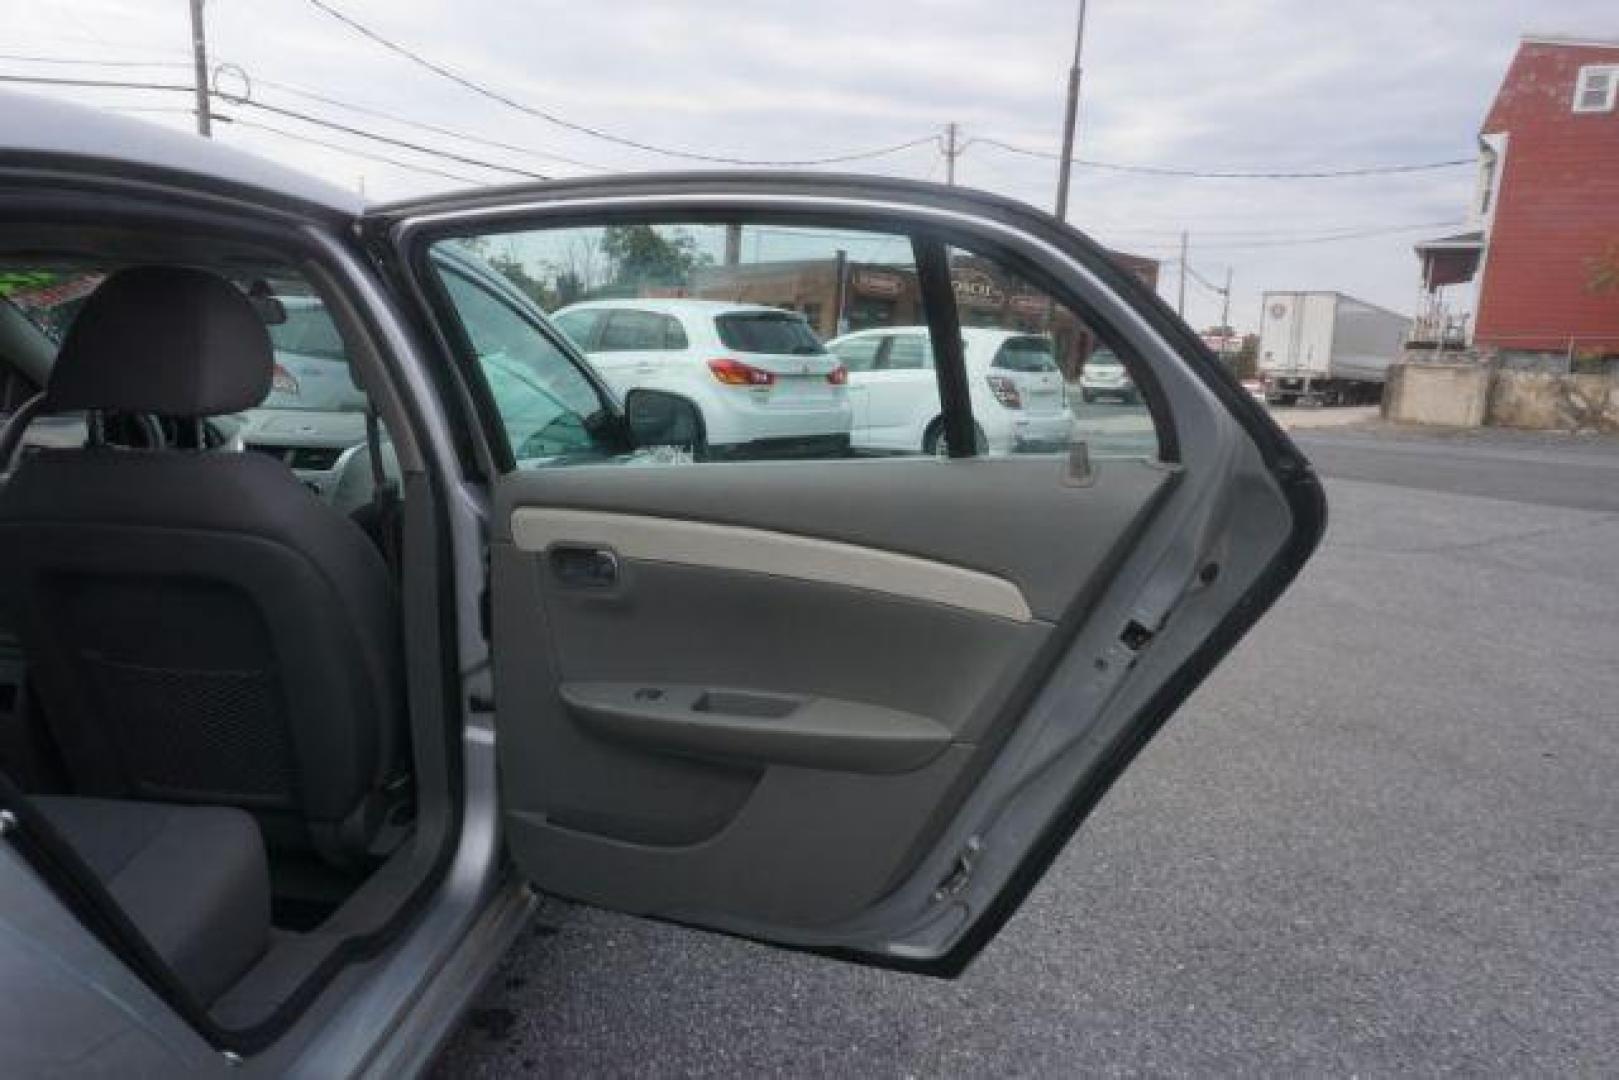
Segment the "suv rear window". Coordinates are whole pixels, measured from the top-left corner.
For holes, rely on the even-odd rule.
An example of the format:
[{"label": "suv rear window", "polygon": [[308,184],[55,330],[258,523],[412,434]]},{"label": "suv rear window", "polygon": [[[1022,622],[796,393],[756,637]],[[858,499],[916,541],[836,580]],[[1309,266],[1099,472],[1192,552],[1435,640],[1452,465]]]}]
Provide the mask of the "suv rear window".
[{"label": "suv rear window", "polygon": [[1057,365],[1050,340],[1043,337],[1028,336],[1010,338],[1000,348],[993,363],[995,368],[1023,372],[1057,371]]},{"label": "suv rear window", "polygon": [[275,350],[333,361],[347,361],[347,351],[335,323],[323,305],[315,298],[289,297],[282,300],[286,321],[267,326]]},{"label": "suv rear window", "polygon": [[598,352],[677,350],[688,348],[688,342],[683,329],[674,317],[647,311],[624,309],[610,311],[594,350]]},{"label": "suv rear window", "polygon": [[715,320],[719,336],[724,345],[731,350],[748,353],[804,355],[823,355],[826,350],[804,319],[796,314],[768,312],[721,315]]}]

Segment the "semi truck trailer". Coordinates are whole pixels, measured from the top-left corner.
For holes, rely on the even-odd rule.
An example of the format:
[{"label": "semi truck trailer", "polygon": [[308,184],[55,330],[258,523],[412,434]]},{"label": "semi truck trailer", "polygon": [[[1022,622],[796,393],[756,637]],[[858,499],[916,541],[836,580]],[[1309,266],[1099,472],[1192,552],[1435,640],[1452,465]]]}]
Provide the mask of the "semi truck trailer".
[{"label": "semi truck trailer", "polygon": [[1268,403],[1330,405],[1374,403],[1380,399],[1388,367],[1398,356],[1411,325],[1411,319],[1338,292],[1265,292],[1258,358],[1258,367]]}]

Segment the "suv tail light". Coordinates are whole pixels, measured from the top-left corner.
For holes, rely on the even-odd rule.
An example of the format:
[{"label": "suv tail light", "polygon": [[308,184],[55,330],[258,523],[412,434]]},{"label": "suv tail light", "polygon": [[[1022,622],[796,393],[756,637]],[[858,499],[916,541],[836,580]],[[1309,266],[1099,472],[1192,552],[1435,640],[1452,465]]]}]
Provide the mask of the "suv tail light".
[{"label": "suv tail light", "polygon": [[1011,378],[1003,375],[992,374],[987,376],[987,382],[996,400],[1003,406],[1009,409],[1020,409],[1022,405],[1021,397],[1017,387]]},{"label": "suv tail light", "polygon": [[834,386],[843,386],[848,384],[848,368],[840,364],[827,374],[826,378],[828,383]]},{"label": "suv tail light", "polygon": [[284,394],[291,396],[299,396],[301,391],[296,377],[280,363],[275,363],[273,368],[272,383],[272,392]]},{"label": "suv tail light", "polygon": [[776,377],[773,373],[748,365],[734,359],[722,358],[707,361],[707,366],[718,381],[726,385],[743,386],[768,386],[774,383]]}]

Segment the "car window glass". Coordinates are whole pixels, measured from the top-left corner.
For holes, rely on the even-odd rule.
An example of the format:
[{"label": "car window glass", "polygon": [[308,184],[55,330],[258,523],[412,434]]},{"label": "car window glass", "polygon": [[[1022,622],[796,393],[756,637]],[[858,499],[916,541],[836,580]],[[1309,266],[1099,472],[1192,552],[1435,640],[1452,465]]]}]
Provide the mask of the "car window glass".
[{"label": "car window glass", "polygon": [[444,285],[476,354],[515,459],[520,464],[550,464],[579,457],[599,457],[613,452],[601,435],[607,410],[597,390],[564,352],[534,324],[539,312],[526,316],[518,310],[517,301],[471,279],[472,270],[441,268]]},{"label": "car window glass", "polygon": [[835,345],[832,350],[851,373],[870,371],[876,366],[877,356],[884,339],[880,334],[865,337],[851,338]]},{"label": "car window glass", "polygon": [[[349,373],[349,353],[338,327],[325,304],[306,280],[279,267],[260,274],[235,272],[221,273],[248,297],[265,320],[275,358],[270,391],[253,412],[279,411],[364,413],[368,401]],[[22,313],[52,345],[59,346],[88,297],[115,267],[76,268],[0,265],[0,299]]]},{"label": "car window glass", "polygon": [[591,339],[602,313],[595,310],[579,310],[560,313],[554,317],[555,324],[577,345],[582,349],[590,347]]},{"label": "car window glass", "polygon": [[871,368],[879,343],[854,348],[847,362],[831,346],[842,336],[865,328],[904,327],[920,333],[928,325],[909,236],[875,229],[846,229],[814,224],[677,221],[529,229],[442,240],[434,247],[487,256],[486,262],[578,338],[590,341],[587,364],[619,400],[642,450],[613,461],[613,465],[795,459],[856,460],[937,452],[939,408],[936,386],[927,379],[908,389],[916,400],[886,400],[858,413],[848,384],[851,369]]},{"label": "car window glass", "polygon": [[1051,339],[1039,336],[1022,336],[1007,339],[999,348],[992,366],[1006,370],[1027,372],[1058,371]]},{"label": "car window glass", "polygon": [[654,350],[665,348],[665,320],[659,315],[644,311],[624,309],[607,312],[595,352]]},{"label": "car window glass", "polygon": [[[1153,418],[1134,382],[1118,367],[1121,378],[1104,387],[1087,370],[1087,358],[1103,346],[1101,332],[1076,311],[998,259],[953,246],[949,254],[951,282],[967,353],[970,389],[986,416],[999,414],[1021,452],[1036,453],[1065,450],[1074,443],[1084,443],[1089,457],[1157,457],[1160,443]],[[1155,285],[1156,263],[1138,259],[1125,267]]]},{"label": "car window glass", "polygon": [[[626,416],[642,440],[665,437],[695,462],[779,458],[856,458],[941,452],[943,429],[937,378],[862,381],[859,394],[849,394],[850,371],[927,371],[937,366],[911,238],[901,233],[786,223],[677,221],[535,228],[440,242],[467,251],[500,250],[494,267],[544,311],[557,311],[577,331],[572,309],[597,313],[589,365],[625,406]],[[1128,374],[1107,388],[1085,380],[1085,359],[1102,344],[1102,330],[1001,259],[959,247],[946,249],[951,300],[960,323],[977,451],[994,456],[1064,454],[1078,440],[1091,456],[1156,456],[1159,438],[1145,401]],[[869,329],[893,336],[889,347],[853,334]],[[614,359],[614,352],[635,352],[633,364]],[[713,343],[713,347],[684,348],[685,341]]]},{"label": "car window glass", "polygon": [[662,347],[671,350],[682,350],[689,347],[687,335],[679,320],[671,316],[662,316],[663,334]]},{"label": "car window glass", "polygon": [[718,315],[714,321],[721,341],[731,351],[788,355],[822,355],[827,351],[802,317],[784,312],[746,312]]},{"label": "car window glass", "polygon": [[934,365],[934,358],[929,337],[921,335],[899,335],[892,338],[887,354],[882,364],[883,370],[915,370],[932,369]]}]

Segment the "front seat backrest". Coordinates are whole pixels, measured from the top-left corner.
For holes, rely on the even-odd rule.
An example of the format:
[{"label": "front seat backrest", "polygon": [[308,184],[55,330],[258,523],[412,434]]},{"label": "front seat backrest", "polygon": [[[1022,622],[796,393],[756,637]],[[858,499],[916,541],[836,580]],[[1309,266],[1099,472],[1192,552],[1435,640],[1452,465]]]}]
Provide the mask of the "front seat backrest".
[{"label": "front seat backrest", "polygon": [[[369,843],[402,742],[398,601],[388,570],[364,533],[306,489],[280,461],[255,453],[91,446],[29,454],[0,493],[0,598],[20,632],[49,725],[77,794],[238,806],[256,813],[272,845],[310,845],[336,861],[353,860]],[[89,298],[64,341],[45,392],[47,411],[158,415],[182,421],[241,411],[259,405],[269,390],[274,358],[266,329],[249,301],[227,281],[203,270],[144,266],[114,273]]]}]

